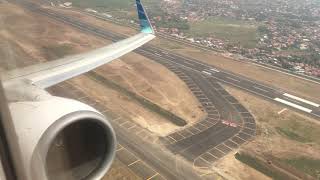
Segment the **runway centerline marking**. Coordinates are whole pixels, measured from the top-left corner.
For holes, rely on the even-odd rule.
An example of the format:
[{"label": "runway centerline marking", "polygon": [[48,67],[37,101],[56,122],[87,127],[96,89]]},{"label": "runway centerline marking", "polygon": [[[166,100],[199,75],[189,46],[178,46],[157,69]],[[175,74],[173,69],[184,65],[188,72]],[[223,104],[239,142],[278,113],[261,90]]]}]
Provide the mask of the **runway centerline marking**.
[{"label": "runway centerline marking", "polygon": [[231,77],[227,76],[226,78],[230,79],[231,80],[236,82],[240,82],[240,80],[235,79]]},{"label": "runway centerline marking", "polygon": [[312,110],[296,104],[290,102],[280,98],[275,98],[274,100],[279,102],[283,104],[286,104],[287,105],[295,108],[305,112],[310,113],[312,112]]},{"label": "runway centerline marking", "polygon": [[309,101],[299,97],[286,93],[282,95],[284,95],[284,96],[297,100],[301,102],[303,102],[310,105],[317,107],[320,107],[320,105],[316,103]]},{"label": "runway centerline marking", "polygon": [[269,91],[256,86],[253,86],[253,88],[257,89],[264,92],[269,92]]}]

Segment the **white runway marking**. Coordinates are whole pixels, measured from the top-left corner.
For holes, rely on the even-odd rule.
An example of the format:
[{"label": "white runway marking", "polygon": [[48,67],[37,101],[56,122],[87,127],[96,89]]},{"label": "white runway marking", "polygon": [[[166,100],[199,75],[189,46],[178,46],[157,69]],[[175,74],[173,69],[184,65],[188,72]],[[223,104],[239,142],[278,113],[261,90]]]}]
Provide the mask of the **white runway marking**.
[{"label": "white runway marking", "polygon": [[206,71],[202,71],[202,73],[206,74],[211,76],[212,74]]},{"label": "white runway marking", "polygon": [[286,108],[282,109],[282,110],[278,112],[278,116],[279,115],[286,111],[288,109]]},{"label": "white runway marking", "polygon": [[253,86],[254,88],[260,90],[264,92],[270,92],[266,90],[256,86]]},{"label": "white runway marking", "polygon": [[297,100],[305,103],[316,107],[320,107],[320,105],[316,103],[303,99],[287,93],[286,93],[282,95],[284,95],[284,96]]},{"label": "white runway marking", "polygon": [[221,71],[218,70],[213,68],[211,69],[210,70],[210,71],[219,72]]},{"label": "white runway marking", "polygon": [[228,79],[238,82],[240,82],[240,80],[235,79],[231,77],[229,77],[227,76]]},{"label": "white runway marking", "polygon": [[275,98],[274,100],[287,105],[303,111],[310,113],[313,111],[309,109],[304,107],[290,102],[279,98]]}]

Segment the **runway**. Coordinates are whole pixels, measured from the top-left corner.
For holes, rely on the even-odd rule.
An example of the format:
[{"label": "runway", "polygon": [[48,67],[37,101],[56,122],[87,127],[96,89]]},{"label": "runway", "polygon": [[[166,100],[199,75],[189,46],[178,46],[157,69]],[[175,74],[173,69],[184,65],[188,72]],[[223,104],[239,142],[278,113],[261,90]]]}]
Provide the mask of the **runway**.
[{"label": "runway", "polygon": [[[204,63],[198,61],[190,58],[175,54],[166,52],[157,48],[147,46],[146,49],[138,49],[137,51],[147,57],[152,58],[157,60],[161,59],[165,59],[186,69],[191,69],[195,71],[200,72],[213,78],[220,82],[233,86],[255,95],[271,101],[275,103],[280,104],[298,112],[304,113],[315,118],[315,119],[320,120],[320,104],[296,96],[283,91],[279,89],[250,79],[237,74],[232,73]],[[156,59],[155,56],[159,56]],[[160,56],[156,54],[162,55]]]}]

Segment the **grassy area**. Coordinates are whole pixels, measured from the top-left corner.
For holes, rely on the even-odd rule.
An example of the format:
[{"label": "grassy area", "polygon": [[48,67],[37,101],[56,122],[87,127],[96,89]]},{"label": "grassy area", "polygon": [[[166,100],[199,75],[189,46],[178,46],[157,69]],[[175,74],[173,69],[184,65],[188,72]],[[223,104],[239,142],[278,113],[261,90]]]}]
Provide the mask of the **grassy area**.
[{"label": "grassy area", "polygon": [[256,25],[252,25],[248,23],[243,21],[233,20],[225,18],[211,18],[209,19],[204,21],[191,23],[190,25],[190,29],[188,33],[189,33],[194,36],[207,36],[212,35],[218,38],[229,40],[233,42],[238,42],[245,47],[255,47],[257,42],[256,40],[257,38],[257,27]]},{"label": "grassy area", "polygon": [[291,179],[287,176],[287,175],[279,171],[278,171],[270,165],[269,165],[265,162],[255,157],[253,157],[243,153],[237,153],[235,156],[236,159],[249,166],[264,174],[269,177],[270,177],[275,180]]},{"label": "grassy area", "polygon": [[292,140],[293,140],[304,143],[308,142],[312,142],[320,145],[320,132],[319,125],[309,121],[305,121],[304,117],[293,115],[292,115],[288,117],[288,120],[284,121],[280,121],[276,128],[277,131],[282,135]]},{"label": "grassy area", "polygon": [[299,170],[316,178],[316,179],[320,179],[320,160],[312,159],[304,157],[298,157],[300,158],[288,159],[282,159],[282,162],[295,168],[298,170]]},{"label": "grassy area", "polygon": [[[133,11],[135,12],[135,0],[89,0],[91,1],[85,0],[70,0],[73,4],[75,6],[83,8],[91,8],[100,10],[109,11],[119,12],[119,10],[128,11],[130,12]],[[144,1],[143,3],[148,9],[152,9],[152,11],[161,9],[160,8],[160,2],[156,0],[147,0],[149,1]],[[159,11],[157,11],[153,13],[157,13]]]},{"label": "grassy area", "polygon": [[161,39],[156,39],[151,42],[153,43],[160,47],[164,49],[173,50],[183,49],[184,48],[183,45],[182,45],[179,43],[173,41],[161,40],[163,39],[159,40]]},{"label": "grassy area", "polygon": [[91,1],[83,0],[72,0],[70,1],[74,4],[73,5],[84,8],[102,8],[111,10],[112,9],[128,9],[132,8],[135,1],[131,0],[89,0]]},{"label": "grassy area", "polygon": [[[97,10],[101,12],[107,12],[118,18],[123,19],[127,19],[136,20],[137,15],[136,14],[135,0],[89,0],[91,1],[85,0],[70,0],[73,4],[74,6],[82,8],[91,8]],[[160,2],[156,0],[147,0],[149,1],[144,1],[143,3],[148,10],[150,15],[153,15],[150,17],[156,16],[160,14],[162,14],[162,10],[160,8]]]},{"label": "grassy area", "polygon": [[309,142],[311,141],[306,138],[294,132],[288,128],[284,128],[276,127],[276,129],[278,132],[279,133],[282,135],[283,135],[292,140],[304,143]]},{"label": "grassy area", "polygon": [[51,60],[52,60],[64,57],[64,56],[73,54],[74,52],[74,50],[73,45],[69,44],[62,44],[60,45],[47,45],[42,47],[44,52],[45,52],[46,59]]},{"label": "grassy area", "polygon": [[183,126],[187,125],[187,122],[183,119],[179,117],[171,112],[164,109],[156,104],[153,103],[147,99],[136,94],[117,84],[112,81],[105,78],[97,73],[93,72],[89,72],[91,73],[88,73],[88,77],[92,78],[94,80],[99,82],[103,85],[107,85],[107,86],[112,88],[122,93],[136,101],[144,107],[156,113],[172,122],[174,124],[178,126]]}]

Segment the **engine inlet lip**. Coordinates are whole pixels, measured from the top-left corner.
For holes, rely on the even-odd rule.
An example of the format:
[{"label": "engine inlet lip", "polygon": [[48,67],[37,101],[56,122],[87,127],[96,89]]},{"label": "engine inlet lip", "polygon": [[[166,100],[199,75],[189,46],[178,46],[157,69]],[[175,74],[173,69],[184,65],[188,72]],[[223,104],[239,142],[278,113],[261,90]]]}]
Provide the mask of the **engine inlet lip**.
[{"label": "engine inlet lip", "polygon": [[107,172],[110,168],[113,160],[115,156],[116,144],[116,139],[115,133],[109,121],[106,120],[104,116],[96,112],[90,111],[77,111],[72,113],[71,113],[64,116],[59,119],[54,123],[45,131],[37,145],[33,154],[31,168],[36,167],[37,164],[42,164],[45,172],[47,171],[46,162],[46,158],[50,147],[57,136],[61,131],[72,124],[83,121],[88,121],[95,122],[105,130],[106,134],[106,139],[108,143],[107,146],[108,146],[106,155],[102,161],[99,168],[92,171],[85,179],[101,179]]}]

